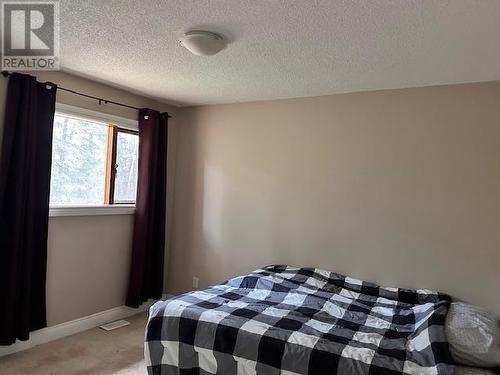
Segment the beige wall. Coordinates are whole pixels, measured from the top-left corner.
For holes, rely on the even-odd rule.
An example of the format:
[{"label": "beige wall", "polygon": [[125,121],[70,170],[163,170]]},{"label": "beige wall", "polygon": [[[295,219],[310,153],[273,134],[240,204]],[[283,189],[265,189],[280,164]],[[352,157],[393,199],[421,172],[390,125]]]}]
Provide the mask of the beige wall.
[{"label": "beige wall", "polygon": [[169,292],[175,293],[191,289],[192,277],[199,276],[201,287],[270,263],[286,263],[299,266],[315,266],[392,286],[432,288],[489,308],[500,314],[500,229],[500,82],[360,93],[310,98],[200,107],[183,109],[179,120],[173,233],[167,284]]},{"label": "beige wall", "polygon": [[[497,291],[500,283],[500,169],[500,83],[476,84],[350,94],[310,98],[178,109],[120,90],[63,73],[38,73],[39,80],[51,80],[63,86],[139,106],[155,107],[173,113],[169,129],[168,217],[167,226],[172,226],[170,262],[166,275],[167,291],[175,293],[191,289],[192,276],[199,276],[201,287],[270,263],[284,263],[322,267],[388,285],[439,289],[471,302],[486,306],[500,314],[500,301]],[[47,288],[49,326],[121,305],[125,297],[130,251],[132,216],[50,218]],[[95,102],[59,92],[57,101],[135,119],[136,112],[111,106],[98,106]],[[2,127],[6,79],[0,78],[0,135]]]},{"label": "beige wall", "polygon": [[[48,324],[53,325],[119,306],[124,304],[128,279],[132,235],[133,215],[128,215],[108,216],[52,217],[49,222],[47,293],[47,302]],[[131,94],[127,92],[61,72],[36,72],[39,81],[49,80],[67,88],[140,107],[148,107],[171,112],[174,116],[169,125],[169,197],[173,196],[173,174],[175,167],[175,115],[176,109],[147,98]],[[136,111],[110,105],[99,105],[95,101],[59,91],[57,95],[58,102],[134,119],[138,116]],[[3,121],[4,90],[7,80],[0,76],[0,117]],[[169,226],[171,217],[166,221]],[[172,203],[170,197],[167,205]]]}]

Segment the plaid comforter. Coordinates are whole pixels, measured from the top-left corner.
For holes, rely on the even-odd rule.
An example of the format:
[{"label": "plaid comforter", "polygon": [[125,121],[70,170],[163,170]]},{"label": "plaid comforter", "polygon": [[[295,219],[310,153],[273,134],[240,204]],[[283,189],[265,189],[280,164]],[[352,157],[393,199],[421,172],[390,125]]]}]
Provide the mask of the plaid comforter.
[{"label": "plaid comforter", "polygon": [[453,374],[453,369],[443,326],[450,300],[448,296],[430,291],[387,288],[318,269],[283,266],[269,266],[210,288],[185,294],[151,306],[146,335],[145,355],[149,374],[236,374],[240,375],[261,374]]}]

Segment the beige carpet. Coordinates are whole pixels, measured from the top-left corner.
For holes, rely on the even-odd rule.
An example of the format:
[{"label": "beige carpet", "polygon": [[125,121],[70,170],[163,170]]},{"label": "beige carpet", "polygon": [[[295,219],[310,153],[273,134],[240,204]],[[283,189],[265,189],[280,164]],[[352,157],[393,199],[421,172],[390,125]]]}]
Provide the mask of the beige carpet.
[{"label": "beige carpet", "polygon": [[142,374],[146,373],[143,356],[144,327],[148,316],[144,313],[125,319],[131,322],[131,325],[109,332],[96,328],[83,332],[4,357],[0,357],[0,375],[24,375],[28,374],[45,375],[90,375],[117,374],[121,375]]}]

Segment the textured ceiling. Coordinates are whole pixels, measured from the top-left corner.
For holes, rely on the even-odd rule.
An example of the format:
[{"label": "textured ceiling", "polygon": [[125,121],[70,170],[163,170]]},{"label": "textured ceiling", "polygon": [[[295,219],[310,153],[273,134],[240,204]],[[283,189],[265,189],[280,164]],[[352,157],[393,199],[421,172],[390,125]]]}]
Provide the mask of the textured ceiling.
[{"label": "textured ceiling", "polygon": [[[61,65],[63,70],[121,87],[175,104],[182,105],[224,103],[304,96],[312,96],[355,91],[481,81],[500,80],[500,0],[197,0],[143,1],[107,0],[63,0],[61,4]],[[231,41],[227,49],[212,57],[196,57],[178,45],[177,40],[189,29],[205,29],[223,33]]]}]

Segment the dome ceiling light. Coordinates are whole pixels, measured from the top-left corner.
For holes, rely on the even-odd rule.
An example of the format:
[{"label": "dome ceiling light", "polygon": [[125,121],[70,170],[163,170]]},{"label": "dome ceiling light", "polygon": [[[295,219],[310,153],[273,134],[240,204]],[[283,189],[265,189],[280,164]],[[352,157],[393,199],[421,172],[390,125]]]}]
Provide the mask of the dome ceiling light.
[{"label": "dome ceiling light", "polygon": [[199,30],[193,30],[185,33],[184,38],[180,40],[180,44],[193,54],[200,56],[208,56],[216,54],[226,47],[226,42],[224,38],[220,35],[212,32]]}]

